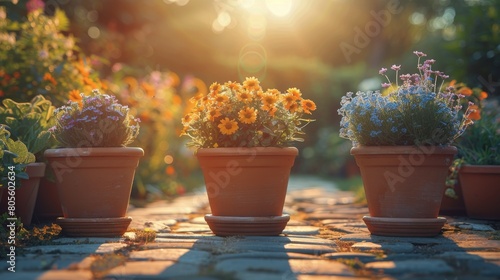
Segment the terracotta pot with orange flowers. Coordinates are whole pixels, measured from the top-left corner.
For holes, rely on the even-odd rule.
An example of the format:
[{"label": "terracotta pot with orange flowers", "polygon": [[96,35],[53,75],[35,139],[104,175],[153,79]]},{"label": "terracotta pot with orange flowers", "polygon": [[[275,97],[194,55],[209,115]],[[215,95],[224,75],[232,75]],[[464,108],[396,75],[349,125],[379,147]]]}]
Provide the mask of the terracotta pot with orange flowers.
[{"label": "terracotta pot with orange flowers", "polygon": [[464,135],[458,143],[459,153],[458,158],[455,162],[455,167],[458,172],[458,179],[461,189],[467,215],[472,218],[483,219],[500,220],[500,206],[498,198],[500,197],[500,111],[497,101],[490,101],[485,103],[481,111],[480,118]]},{"label": "terracotta pot with orange flowers", "polygon": [[300,141],[303,127],[313,120],[301,118],[305,114],[310,114],[317,108],[313,101],[303,98],[299,89],[291,88],[283,93],[276,89],[263,90],[257,78],[249,77],[243,83],[227,82],[223,84],[213,83],[208,94],[195,96],[192,100],[194,107],[182,120],[184,127],[183,135],[189,136],[191,141],[186,145],[197,148],[196,154],[203,172],[209,201],[212,213],[204,218],[214,233],[221,236],[238,235],[280,235],[290,218],[288,214],[282,214],[290,172],[299,150],[289,146],[292,141]]},{"label": "terracotta pot with orange flowers", "polygon": [[[367,92],[349,93],[342,99],[339,113],[342,117],[340,135],[354,142],[351,152],[360,168],[370,215],[363,218],[370,232],[376,235],[399,236],[433,236],[439,234],[446,220],[438,215],[444,191],[446,177],[454,156],[457,152],[457,148],[451,145],[465,130],[473,122],[468,118],[472,111],[469,107],[462,115],[460,103],[463,96],[454,92],[454,87],[441,88],[437,82],[448,77],[441,72],[433,70],[432,66],[435,61],[431,59],[420,62],[425,53],[415,51],[419,73],[398,75],[401,66],[394,65],[390,68],[396,73],[396,84],[385,83],[381,86],[388,88],[387,92]],[[387,68],[382,68],[379,73],[386,76]]]},{"label": "terracotta pot with orange flowers", "polygon": [[58,108],[55,112],[56,124],[50,130],[63,148],[51,149],[46,150],[44,154],[48,161],[54,175],[64,217],[57,218],[57,222],[62,228],[64,234],[72,236],[118,236],[124,233],[132,219],[125,216],[129,202],[134,175],[140,159],[144,154],[143,149],[136,147],[125,147],[137,137],[139,130],[139,120],[130,115],[128,107],[118,104],[116,98],[94,91],[91,96],[82,95],[81,103],[72,102],[65,106]]}]

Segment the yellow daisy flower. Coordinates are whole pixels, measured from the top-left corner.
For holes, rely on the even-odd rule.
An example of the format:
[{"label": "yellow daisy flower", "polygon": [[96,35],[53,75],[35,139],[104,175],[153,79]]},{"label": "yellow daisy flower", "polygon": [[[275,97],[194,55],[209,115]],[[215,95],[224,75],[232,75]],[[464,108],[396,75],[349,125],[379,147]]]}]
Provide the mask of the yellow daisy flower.
[{"label": "yellow daisy flower", "polygon": [[249,91],[257,91],[261,89],[259,80],[257,78],[253,77],[247,77],[245,81],[243,83],[243,87]]},{"label": "yellow daisy flower", "polygon": [[236,92],[240,90],[241,89],[241,85],[240,84],[235,82],[229,81],[230,82],[226,82],[224,85],[231,90],[236,91]]},{"label": "yellow daisy flower", "polygon": [[263,105],[267,106],[271,106],[275,104],[278,100],[278,96],[269,92],[267,92],[262,95],[262,99]]},{"label": "yellow daisy flower", "polygon": [[221,116],[221,114],[220,109],[213,109],[208,112],[208,119],[213,122],[217,117]]},{"label": "yellow daisy flower", "polygon": [[242,92],[238,92],[237,95],[238,100],[245,102],[250,102],[252,100],[252,96],[249,92],[245,91],[240,91]]},{"label": "yellow daisy flower", "polygon": [[219,125],[218,126],[219,129],[222,134],[229,135],[234,134],[238,129],[238,123],[234,120],[230,120],[230,119],[226,117],[226,118],[221,120]]},{"label": "yellow daisy flower", "polygon": [[209,88],[211,93],[211,94],[216,95],[218,94],[221,89],[221,85],[219,83],[215,82],[214,83],[213,82]]},{"label": "yellow daisy flower", "polygon": [[286,91],[290,94],[294,96],[298,99],[300,98],[302,94],[301,93],[299,89],[295,88],[290,88]]},{"label": "yellow daisy flower", "polygon": [[313,114],[310,112],[316,110],[316,106],[314,102],[312,100],[308,99],[304,100],[301,100],[301,104],[304,112],[308,114]]},{"label": "yellow daisy flower", "polygon": [[257,114],[254,108],[252,108],[246,107],[246,108],[239,111],[239,119],[242,123],[251,124],[255,122],[257,117]]},{"label": "yellow daisy flower", "polygon": [[224,104],[224,103],[228,102],[229,99],[228,96],[221,94],[217,94],[214,99],[217,104],[220,105]]}]

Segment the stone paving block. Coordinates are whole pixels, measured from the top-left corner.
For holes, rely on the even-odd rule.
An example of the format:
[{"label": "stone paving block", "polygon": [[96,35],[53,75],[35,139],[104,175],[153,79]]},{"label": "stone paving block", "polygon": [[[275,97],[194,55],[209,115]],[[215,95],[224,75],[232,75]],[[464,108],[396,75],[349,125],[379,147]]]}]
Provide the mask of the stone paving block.
[{"label": "stone paving block", "polygon": [[500,248],[500,241],[494,240],[480,239],[482,240],[474,240],[462,241],[454,243],[447,243],[437,244],[433,247],[437,252],[452,251],[473,251],[490,250],[493,248]]},{"label": "stone paving block", "polygon": [[205,232],[210,233],[211,231],[209,227],[206,223],[204,224],[181,223],[180,222],[179,224],[178,222],[177,227],[174,231],[174,232],[179,233],[201,233]]},{"label": "stone paving block", "polygon": [[495,231],[495,229],[489,225],[472,223],[466,222],[452,222],[448,224],[451,226],[453,226],[462,229],[477,231]]},{"label": "stone paving block", "polygon": [[94,278],[91,272],[87,270],[52,270],[44,273],[38,278],[24,278],[27,279],[48,280],[58,280],[77,279],[79,280],[94,279]]},{"label": "stone paving block", "polygon": [[52,240],[53,243],[66,244],[95,244],[112,243],[116,243],[123,242],[125,238],[121,237],[61,237]]},{"label": "stone paving block", "polygon": [[104,278],[109,279],[164,279],[170,277],[179,277],[179,279],[183,279],[183,277],[195,275],[199,274],[200,270],[199,266],[183,263],[179,263],[172,261],[152,261],[148,262],[144,261],[133,261],[131,262],[127,262],[123,265],[113,268],[106,274]]},{"label": "stone paving block", "polygon": [[71,244],[55,245],[37,246],[24,248],[27,252],[47,254],[97,254],[110,253],[119,250],[129,245],[122,243],[106,243],[102,244]]},{"label": "stone paving block", "polygon": [[51,269],[88,269],[93,261],[94,257],[89,256],[86,254],[58,254],[56,255],[41,255],[34,258],[37,259],[43,256],[52,256],[54,257],[53,261],[50,266]]},{"label": "stone paving block", "polygon": [[373,235],[369,233],[354,233],[352,234],[346,234],[339,239],[342,241],[347,241],[360,242],[364,241],[377,243],[380,242],[404,242],[416,244],[454,244],[454,241],[442,236],[432,237],[395,237],[381,236]]},{"label": "stone paving block", "polygon": [[410,243],[405,242],[391,243],[383,243],[363,242],[359,242],[354,244],[350,247],[356,250],[364,251],[377,250],[383,250],[384,252],[399,253],[405,253],[412,252],[414,248],[414,246]]},{"label": "stone paving block", "polygon": [[223,237],[215,236],[214,234],[210,233],[177,233],[173,232],[171,233],[159,233],[158,232],[157,237],[167,238],[188,239],[200,239],[200,240],[204,239],[208,239],[212,240],[217,239],[222,240],[225,238]]},{"label": "stone paving block", "polygon": [[243,258],[250,259],[321,259],[321,257],[313,255],[300,253],[288,252],[242,252],[240,253],[231,253],[218,255],[214,256],[215,261],[217,262],[228,259],[245,259]]},{"label": "stone paving block", "polygon": [[279,243],[284,244],[288,243],[303,244],[326,245],[327,246],[336,246],[336,243],[330,240],[313,236],[295,235],[291,234],[286,236],[255,236],[233,237],[242,242],[262,242]]},{"label": "stone paving block", "polygon": [[385,273],[394,274],[428,274],[432,275],[437,274],[444,274],[451,273],[455,270],[448,265],[445,261],[437,259],[426,259],[424,260],[418,259],[416,260],[388,261],[371,262],[366,264],[366,268],[371,269],[376,271],[381,270]]},{"label": "stone paving block", "polygon": [[[25,271],[37,271],[50,269],[55,260],[56,259],[54,255],[44,255],[38,256],[34,254],[28,254],[24,256],[16,256],[16,266],[15,268],[16,272]],[[1,262],[6,264],[5,269],[8,267],[5,260]]]},{"label": "stone paving block", "polygon": [[334,275],[353,276],[354,274],[348,266],[339,262],[323,260],[300,260],[294,259],[290,260],[272,259],[228,259],[217,263],[214,268],[217,270],[235,272],[237,276],[241,273],[256,272],[266,272],[270,274],[283,275],[303,274],[320,275]]},{"label": "stone paving block", "polygon": [[318,227],[310,226],[288,226],[284,229],[283,233],[286,234],[306,235],[315,235],[319,234],[319,229]]},{"label": "stone paving block", "polygon": [[373,261],[378,257],[373,254],[369,253],[355,252],[338,252],[336,253],[332,253],[324,254],[320,257],[326,258],[331,260],[344,259],[357,259],[364,263],[367,262]]},{"label": "stone paving block", "polygon": [[316,255],[320,255],[326,253],[334,252],[337,250],[330,246],[310,244],[294,244],[296,243],[281,244],[265,243],[267,244],[259,243],[246,243],[241,242],[233,244],[236,250],[247,251],[252,251],[275,252],[292,252],[308,254]]},{"label": "stone paving block", "polygon": [[179,249],[151,249],[153,250],[133,251],[129,255],[130,260],[139,261],[149,260],[160,261],[176,261],[180,263],[183,263],[199,265],[205,264],[209,262],[211,257],[211,253],[204,251],[199,250]]}]

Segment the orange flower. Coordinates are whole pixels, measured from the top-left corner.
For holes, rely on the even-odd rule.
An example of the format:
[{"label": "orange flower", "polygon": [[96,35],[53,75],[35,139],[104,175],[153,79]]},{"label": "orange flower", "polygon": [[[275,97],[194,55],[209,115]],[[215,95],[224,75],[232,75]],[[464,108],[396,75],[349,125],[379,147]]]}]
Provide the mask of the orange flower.
[{"label": "orange flower", "polygon": [[449,86],[450,86],[454,87],[456,83],[456,80],[452,80],[449,84]]},{"label": "orange flower", "polygon": [[0,97],[3,97],[5,94],[3,90],[0,90]]},{"label": "orange flower", "polygon": [[225,95],[221,94],[217,94],[215,97],[215,102],[219,105],[221,105],[229,100],[229,98]]},{"label": "orange flower", "polygon": [[261,89],[259,80],[257,78],[253,77],[247,77],[245,81],[243,83],[243,87],[249,91],[257,91]]},{"label": "orange flower", "polygon": [[239,114],[239,119],[242,123],[251,124],[255,122],[257,118],[257,115],[255,109],[253,108],[246,107],[246,108],[239,111],[238,116]]},{"label": "orange flower", "polygon": [[74,102],[81,102],[82,100],[82,96],[81,96],[79,91],[75,89],[73,90],[71,90],[68,95],[69,96],[69,100],[73,101]]},{"label": "orange flower", "polygon": [[479,96],[479,100],[482,100],[488,97],[488,96],[487,92],[483,91],[482,91]]},{"label": "orange flower", "polygon": [[141,88],[145,91],[148,97],[152,97],[155,96],[156,91],[154,87],[150,84],[146,82],[142,82],[141,84]]},{"label": "orange flower", "polygon": [[477,105],[470,105],[468,109],[470,110],[470,112],[468,116],[468,119],[473,120],[477,120],[481,119],[480,109],[479,109]]},{"label": "orange flower", "polygon": [[52,83],[54,85],[58,84],[57,83],[57,82],[54,78],[50,73],[46,72],[44,75],[43,79],[44,81],[48,81]]},{"label": "orange flower", "polygon": [[267,92],[263,94],[262,97],[263,106],[265,106],[269,107],[274,105],[278,100],[278,95],[276,95],[271,92]]},{"label": "orange flower", "polygon": [[251,101],[252,99],[252,98],[251,94],[246,91],[242,91],[242,92],[237,93],[237,96],[238,100],[245,102],[246,102],[246,103]]},{"label": "orange flower", "polygon": [[299,99],[301,96],[302,95],[299,89],[295,88],[289,88],[287,91],[288,93],[292,95],[297,99]]},{"label": "orange flower", "polygon": [[213,122],[217,117],[221,116],[220,109],[213,109],[208,112],[208,119]]},{"label": "orange flower", "polygon": [[219,129],[222,134],[229,135],[234,134],[238,129],[238,123],[234,120],[230,120],[230,119],[226,117],[226,118],[221,120],[219,125],[218,126]]},{"label": "orange flower", "polygon": [[221,88],[221,85],[218,83],[215,82],[211,84],[209,88],[210,89],[210,93],[214,95],[218,95],[219,92]]},{"label": "orange flower", "polygon": [[225,86],[231,90],[235,91],[239,91],[241,89],[241,85],[240,84],[235,82],[230,81],[225,83]]},{"label": "orange flower", "polygon": [[13,77],[16,79],[20,78],[21,74],[17,71],[13,73]]},{"label": "orange flower", "polygon": [[310,112],[316,110],[316,106],[314,102],[312,100],[308,99],[304,100],[302,100],[301,103],[302,107],[304,111],[304,113],[311,114],[313,114]]},{"label": "orange flower", "polygon": [[458,93],[463,95],[465,96],[469,96],[473,94],[473,91],[468,87],[463,87],[459,89],[458,92]]}]

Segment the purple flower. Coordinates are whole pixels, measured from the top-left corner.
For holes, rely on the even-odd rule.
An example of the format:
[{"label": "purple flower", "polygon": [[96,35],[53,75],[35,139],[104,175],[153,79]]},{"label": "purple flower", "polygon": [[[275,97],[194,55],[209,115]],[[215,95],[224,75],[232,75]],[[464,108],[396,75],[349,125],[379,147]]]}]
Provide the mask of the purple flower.
[{"label": "purple flower", "polygon": [[413,53],[419,57],[423,57],[428,56],[424,53],[419,51],[414,51]]},{"label": "purple flower", "polygon": [[380,85],[384,88],[387,88],[391,86],[391,84],[389,83],[383,83]]},{"label": "purple flower", "polygon": [[384,74],[386,73],[387,69],[388,68],[382,68],[379,70],[379,74],[383,75]]},{"label": "purple flower", "polygon": [[401,65],[393,65],[392,64],[391,69],[395,71],[399,71],[401,67]]}]

